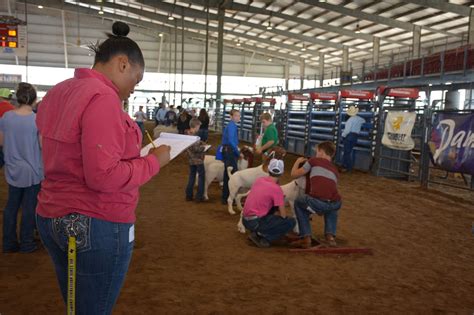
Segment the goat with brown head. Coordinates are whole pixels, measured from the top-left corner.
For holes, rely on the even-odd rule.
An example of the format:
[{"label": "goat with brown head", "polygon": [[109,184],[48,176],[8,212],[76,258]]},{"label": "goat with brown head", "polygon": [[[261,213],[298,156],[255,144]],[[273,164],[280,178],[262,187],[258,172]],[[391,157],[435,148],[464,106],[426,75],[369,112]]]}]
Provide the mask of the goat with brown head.
[{"label": "goat with brown head", "polygon": [[244,159],[247,160],[248,164],[248,168],[254,167],[253,166],[254,154],[253,150],[249,147],[247,146],[243,146],[240,152]]},{"label": "goat with brown head", "polygon": [[281,147],[277,146],[275,147],[274,147],[268,152],[268,156],[265,160],[263,164],[263,170],[266,172],[268,172],[268,165],[271,159],[275,158],[276,159],[283,160],[287,153],[285,149]]}]

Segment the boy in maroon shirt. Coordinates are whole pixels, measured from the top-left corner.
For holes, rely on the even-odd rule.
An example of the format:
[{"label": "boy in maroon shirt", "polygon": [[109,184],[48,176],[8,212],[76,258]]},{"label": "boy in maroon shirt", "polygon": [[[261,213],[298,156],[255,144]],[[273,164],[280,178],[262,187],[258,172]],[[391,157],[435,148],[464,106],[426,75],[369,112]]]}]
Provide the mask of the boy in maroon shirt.
[{"label": "boy in maroon shirt", "polygon": [[[323,215],[325,223],[325,237],[330,246],[336,246],[335,238],[337,226],[338,212],[341,206],[341,198],[337,190],[338,172],[336,167],[331,161],[335,154],[335,146],[332,142],[326,141],[317,145],[316,150],[316,156],[307,160],[302,157],[296,160],[291,173],[292,178],[297,178],[310,172],[310,192],[298,198],[295,202],[295,212],[299,227],[300,235],[301,239],[293,243],[293,245],[304,248],[311,247],[311,237],[312,233],[311,229],[310,216],[314,214]],[[301,162],[305,162],[303,166],[299,167]]]}]

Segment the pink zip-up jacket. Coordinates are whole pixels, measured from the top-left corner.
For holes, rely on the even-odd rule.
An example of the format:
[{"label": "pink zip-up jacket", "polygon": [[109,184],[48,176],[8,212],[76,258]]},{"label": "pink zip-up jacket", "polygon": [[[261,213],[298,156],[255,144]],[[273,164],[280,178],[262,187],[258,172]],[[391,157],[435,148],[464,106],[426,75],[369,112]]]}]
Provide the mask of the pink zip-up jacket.
[{"label": "pink zip-up jacket", "polygon": [[157,158],[152,155],[140,158],[142,135],[136,123],[123,111],[117,88],[106,76],[94,70],[88,69],[76,69],[74,78],[61,82],[49,91],[39,106],[36,120],[39,132],[42,137],[45,178],[38,197],[37,213],[43,217],[52,218],[59,217],[75,212],[99,219],[121,223],[133,223],[135,219],[135,210],[139,195],[139,187],[160,171],[160,166]]}]

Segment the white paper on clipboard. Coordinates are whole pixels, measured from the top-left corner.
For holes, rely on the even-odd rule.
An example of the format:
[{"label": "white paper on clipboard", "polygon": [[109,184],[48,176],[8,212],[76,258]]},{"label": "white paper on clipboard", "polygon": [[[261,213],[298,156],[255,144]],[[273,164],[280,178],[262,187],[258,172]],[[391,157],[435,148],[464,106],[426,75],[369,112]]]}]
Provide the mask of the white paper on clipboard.
[{"label": "white paper on clipboard", "polygon": [[[172,160],[189,147],[196,142],[201,139],[197,136],[182,135],[180,134],[166,133],[162,132],[159,138],[155,139],[153,142],[157,148],[161,145],[168,145],[171,147],[170,156],[170,160]],[[150,143],[142,148],[140,154],[141,157],[146,156],[150,150],[154,146]]]}]

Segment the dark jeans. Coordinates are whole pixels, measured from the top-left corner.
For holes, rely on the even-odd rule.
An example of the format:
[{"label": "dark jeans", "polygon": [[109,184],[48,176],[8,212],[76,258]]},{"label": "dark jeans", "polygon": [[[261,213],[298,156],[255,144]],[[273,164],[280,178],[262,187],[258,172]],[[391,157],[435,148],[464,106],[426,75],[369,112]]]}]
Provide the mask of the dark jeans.
[{"label": "dark jeans", "polygon": [[3,148],[4,147],[0,146],[0,168],[2,168],[3,167],[5,163],[4,160]]},{"label": "dark jeans", "polygon": [[299,228],[300,236],[308,236],[312,235],[310,217],[313,214],[324,215],[324,219],[325,225],[324,230],[325,234],[330,234],[336,237],[337,227],[338,213],[341,206],[341,201],[328,202],[306,195],[304,195],[295,200],[294,207],[295,213]]},{"label": "dark jeans", "polygon": [[143,136],[145,133],[145,129],[144,122],[142,122],[136,121],[136,122],[140,129],[142,133]]},{"label": "dark jeans", "polygon": [[198,188],[196,196],[197,201],[198,200],[203,200],[204,189],[205,179],[205,171],[204,164],[201,164],[197,165],[190,165],[190,172],[188,182],[188,184],[186,188],[186,198],[191,199],[193,198],[193,193],[196,175],[197,173],[198,175]]},{"label": "dark jeans", "polygon": [[[9,185],[8,199],[3,216],[3,251],[6,252],[16,251],[25,252],[30,252],[36,249],[37,246],[34,240],[35,218],[35,211],[37,204],[37,198],[40,188],[40,184],[22,188],[20,188]],[[17,232],[17,218],[20,205],[22,209],[22,216],[20,226],[20,241],[18,245]]]},{"label": "dark jeans", "polygon": [[269,214],[263,217],[250,220],[243,218],[243,224],[245,228],[251,231],[256,233],[270,242],[280,239],[292,230],[296,224],[295,219],[288,217],[284,218],[278,215]]},{"label": "dark jeans", "polygon": [[232,167],[233,169],[231,173],[233,173],[232,174],[238,170],[237,163],[237,158],[232,150],[233,149],[229,146],[225,145],[222,150],[223,156],[224,168],[223,183],[222,199],[222,203],[227,203],[227,200],[229,196],[229,189],[228,184],[229,178],[227,170],[228,167]]},{"label": "dark jeans", "polygon": [[357,142],[358,136],[358,134],[354,133],[350,133],[344,138],[343,142],[344,146],[343,151],[343,167],[349,171],[351,171],[353,167],[355,159],[354,151],[353,149]]},{"label": "dark jeans", "polygon": [[206,142],[208,139],[208,131],[209,133],[208,129],[199,129],[198,134],[196,134],[200,137],[201,141],[202,141]]},{"label": "dark jeans", "polygon": [[77,246],[76,279],[76,314],[110,314],[117,300],[127,272],[133,249],[134,225],[126,223],[114,223],[76,214],[71,214],[63,217],[54,219],[37,216],[37,224],[42,241],[48,252],[53,262],[63,299],[67,302],[67,258],[68,236],[66,231],[72,227],[77,234],[76,239]]}]

